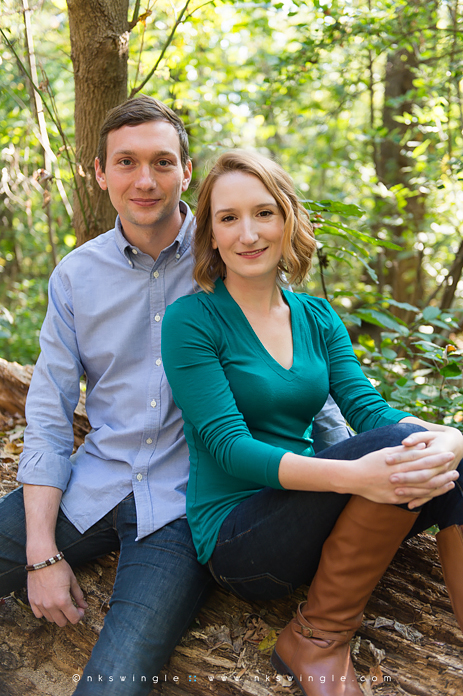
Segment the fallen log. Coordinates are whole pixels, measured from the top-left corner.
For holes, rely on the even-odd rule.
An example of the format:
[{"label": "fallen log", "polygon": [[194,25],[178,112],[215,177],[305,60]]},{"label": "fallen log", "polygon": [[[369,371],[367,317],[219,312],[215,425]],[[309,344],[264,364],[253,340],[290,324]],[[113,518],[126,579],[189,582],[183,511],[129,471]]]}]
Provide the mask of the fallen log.
[{"label": "fallen log", "polygon": [[[365,695],[388,696],[461,696],[463,681],[463,636],[452,613],[442,576],[434,538],[429,535],[422,535],[404,543],[368,604],[362,626],[352,643],[354,662]],[[307,588],[302,588],[292,596],[276,602],[247,603],[217,587],[180,643],[153,688],[152,694],[170,696],[203,696],[210,693],[219,696],[267,696],[271,694],[300,693],[296,685],[276,674],[270,665],[269,656],[278,633],[292,615]],[[117,561],[117,554],[110,555],[77,570],[77,576],[89,605],[85,618],[76,626],[57,627],[35,618],[27,604],[25,591],[5,598],[0,605],[1,642],[0,647],[0,695],[5,696],[68,696],[72,693],[99,633],[108,608]],[[0,407],[4,431],[0,433],[0,459],[4,475],[12,485],[17,457],[9,448],[17,421],[23,415],[25,388],[15,384],[16,379],[27,388],[27,371],[1,360],[2,377],[8,373],[6,391],[0,386],[0,403],[9,405]],[[84,416],[77,437],[89,427]],[[19,394],[17,404],[11,394]]]},{"label": "fallen log", "polygon": [[[30,365],[22,366],[17,363],[12,363],[0,358],[0,426],[9,418],[17,416],[24,417],[26,398],[34,367]],[[79,446],[83,441],[90,428],[85,410],[85,392],[81,391],[80,399],[74,414],[74,425],[75,447]]]}]

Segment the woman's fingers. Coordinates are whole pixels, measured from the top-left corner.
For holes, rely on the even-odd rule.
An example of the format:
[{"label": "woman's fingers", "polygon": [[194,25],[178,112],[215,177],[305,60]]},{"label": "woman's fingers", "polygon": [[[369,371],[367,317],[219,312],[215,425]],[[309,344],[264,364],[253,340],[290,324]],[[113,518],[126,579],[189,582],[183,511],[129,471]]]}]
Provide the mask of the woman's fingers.
[{"label": "woman's fingers", "polygon": [[436,489],[430,494],[425,497],[421,497],[413,498],[408,504],[409,509],[414,509],[424,504],[433,498],[437,497],[446,493],[450,491],[455,486],[454,482],[446,484],[440,488]]},{"label": "woman's fingers", "polygon": [[453,488],[459,476],[457,471],[450,471],[452,472],[438,473],[430,479],[426,481],[409,481],[405,484],[401,484],[394,489],[395,494],[402,497],[418,496],[435,497]]},{"label": "woman's fingers", "polygon": [[455,459],[454,453],[450,451],[437,452],[431,448],[423,449],[419,449],[413,448],[398,452],[386,454],[385,463],[390,466],[395,466],[400,471],[411,471],[419,469],[433,468],[437,466],[441,466],[450,465]]}]

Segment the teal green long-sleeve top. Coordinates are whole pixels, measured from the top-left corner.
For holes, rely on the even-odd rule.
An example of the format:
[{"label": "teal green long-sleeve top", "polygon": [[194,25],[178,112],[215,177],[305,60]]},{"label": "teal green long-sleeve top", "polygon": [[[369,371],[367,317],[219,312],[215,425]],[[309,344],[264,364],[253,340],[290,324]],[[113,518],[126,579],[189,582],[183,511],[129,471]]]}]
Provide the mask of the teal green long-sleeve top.
[{"label": "teal green long-sleeve top", "polygon": [[167,308],[162,326],[162,355],[164,367],[177,405],[183,412],[185,434],[190,454],[190,474],[187,492],[187,515],[200,563],[206,563],[212,554],[222,522],[235,506],[266,486],[282,489],[278,476],[280,460],[286,452],[313,457],[311,434],[312,419],[323,406],[330,391],[350,425],[359,432],[398,422],[409,414],[390,408],[364,375],[355,356],[346,329],[327,301],[282,290],[283,296],[290,308],[293,343],[293,366],[288,370],[282,367],[263,346],[239,306],[230,295],[222,281],[217,280],[214,293],[199,293],[181,298]]}]

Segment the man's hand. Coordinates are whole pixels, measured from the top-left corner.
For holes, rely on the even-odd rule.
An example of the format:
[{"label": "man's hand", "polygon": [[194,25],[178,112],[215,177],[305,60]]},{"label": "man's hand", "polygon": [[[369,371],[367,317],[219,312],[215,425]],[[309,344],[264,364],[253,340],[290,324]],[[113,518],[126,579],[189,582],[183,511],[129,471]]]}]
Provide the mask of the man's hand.
[{"label": "man's hand", "polygon": [[[75,624],[82,618],[87,604],[70,566],[64,559],[54,564],[28,573],[28,595],[33,613],[38,618],[44,617],[60,626],[65,626],[68,621]],[[56,555],[58,551],[55,540],[55,530],[61,495],[61,490],[54,487],[25,484],[23,488],[26,517],[27,539],[27,561],[29,565],[39,563]]]},{"label": "man's hand", "polygon": [[62,627],[69,622],[75,624],[83,618],[85,610],[88,606],[71,568],[66,561],[62,560],[55,564],[42,569],[29,572],[27,585],[29,601],[34,615],[38,618],[45,617],[48,621],[53,622]]}]

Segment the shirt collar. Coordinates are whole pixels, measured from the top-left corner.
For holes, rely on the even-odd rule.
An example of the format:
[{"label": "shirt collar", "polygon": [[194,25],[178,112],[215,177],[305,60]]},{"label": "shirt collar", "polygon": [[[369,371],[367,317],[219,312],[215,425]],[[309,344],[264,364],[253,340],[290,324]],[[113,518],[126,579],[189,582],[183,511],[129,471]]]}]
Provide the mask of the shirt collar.
[{"label": "shirt collar", "polygon": [[[190,208],[184,201],[180,200],[179,205],[181,213],[185,216],[181,227],[175,240],[168,248],[174,250],[180,257],[191,247],[192,236],[195,226],[195,218]],[[116,244],[120,251],[128,261],[129,265],[133,266],[132,251],[135,247],[128,242],[123,233],[122,224],[118,215],[115,224],[114,233]]]}]

